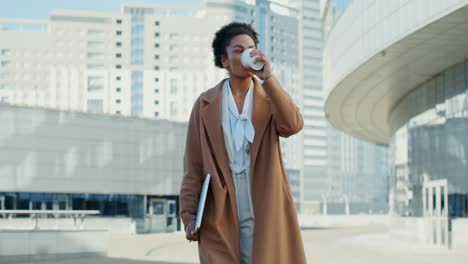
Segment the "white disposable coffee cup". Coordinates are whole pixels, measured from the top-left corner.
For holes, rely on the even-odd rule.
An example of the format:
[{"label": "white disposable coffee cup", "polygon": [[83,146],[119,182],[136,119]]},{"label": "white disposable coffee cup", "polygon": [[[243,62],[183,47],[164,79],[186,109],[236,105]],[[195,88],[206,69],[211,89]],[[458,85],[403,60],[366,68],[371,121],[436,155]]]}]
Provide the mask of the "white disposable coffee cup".
[{"label": "white disposable coffee cup", "polygon": [[250,54],[250,52],[254,49],[250,48],[245,50],[244,50],[242,54],[241,55],[241,62],[244,67],[248,67],[254,69],[252,70],[258,71],[262,69],[264,65],[264,63],[260,61],[255,63],[256,58],[260,56],[258,55],[251,57]]}]

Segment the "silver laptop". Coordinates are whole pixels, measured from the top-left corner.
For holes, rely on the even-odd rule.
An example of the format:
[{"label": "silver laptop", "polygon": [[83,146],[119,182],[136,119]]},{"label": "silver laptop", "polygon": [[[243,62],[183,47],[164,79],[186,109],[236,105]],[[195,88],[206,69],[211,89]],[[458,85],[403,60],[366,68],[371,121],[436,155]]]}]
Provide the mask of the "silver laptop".
[{"label": "silver laptop", "polygon": [[210,181],[210,174],[207,174],[203,183],[200,195],[198,206],[196,219],[195,232],[198,232],[200,229],[202,221],[204,209],[206,201],[207,194]]}]

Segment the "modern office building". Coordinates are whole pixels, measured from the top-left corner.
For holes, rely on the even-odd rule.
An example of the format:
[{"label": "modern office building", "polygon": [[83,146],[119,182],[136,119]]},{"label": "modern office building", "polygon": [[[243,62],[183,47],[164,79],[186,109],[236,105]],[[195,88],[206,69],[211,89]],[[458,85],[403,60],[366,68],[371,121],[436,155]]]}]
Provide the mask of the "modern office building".
[{"label": "modern office building", "polygon": [[252,24],[260,34],[260,47],[270,56],[277,75],[294,99],[300,103],[302,93],[298,85],[299,81],[297,47],[289,45],[297,42],[297,23],[294,9],[274,9],[279,5],[272,2],[260,2],[256,5],[253,1],[230,0],[214,1],[206,0],[200,2],[198,7],[150,4],[123,4],[120,13],[112,13],[81,11],[52,11],[47,21],[0,19],[0,36],[3,40],[0,44],[0,100],[9,103],[58,109],[149,117],[187,122],[194,100],[205,90],[213,86],[221,79],[227,76],[224,70],[214,67],[211,43],[215,32],[223,25],[233,21],[240,21]]},{"label": "modern office building", "polygon": [[[272,67],[275,74],[294,101],[302,111],[304,116],[303,105],[303,98],[302,79],[300,65],[302,62],[298,45],[300,41],[298,18],[299,12],[298,8],[287,3],[287,1],[262,1],[256,2],[256,14],[255,19],[260,39],[259,48],[265,52],[271,61]],[[282,155],[293,194],[293,198],[297,211],[302,211],[303,203],[302,197],[304,189],[302,188],[303,184],[304,161],[303,150],[303,137],[304,133],[303,131],[287,139],[281,138],[281,143]]]},{"label": "modern office building", "polygon": [[324,68],[325,108],[326,117],[337,128],[355,137],[378,144],[388,144],[391,150],[390,161],[391,170],[389,199],[391,212],[404,216],[438,216],[442,213],[460,217],[468,215],[468,166],[466,160],[467,147],[468,85],[468,66],[466,62],[468,55],[468,0],[442,1],[387,1],[363,0],[351,2],[329,30],[324,49]]},{"label": "modern office building", "polygon": [[48,21],[30,21],[2,20],[0,52],[1,67],[0,84],[0,97],[2,101],[17,104],[50,107],[55,109],[118,114],[126,116],[154,117],[169,120],[186,121],[190,113],[192,104],[201,92],[214,85],[225,74],[213,67],[211,51],[211,43],[216,24],[220,24],[220,17],[194,17],[195,10],[182,7],[151,5],[130,5],[122,5],[122,13],[109,13],[82,11],[51,11]]},{"label": "modern office building", "polygon": [[322,40],[320,14],[321,5],[319,0],[302,0],[297,2],[300,10],[299,20],[300,22],[299,30],[300,42],[299,41],[300,56],[302,60],[301,66],[303,94],[303,105],[304,127],[303,133],[304,141],[304,172],[302,210],[303,213],[320,213],[320,204],[327,193],[329,182],[327,171],[328,161],[327,132],[327,124],[324,116],[323,105],[322,76]]},{"label": "modern office building", "polygon": [[178,222],[178,195],[183,174],[181,163],[185,146],[186,123],[147,119],[141,119],[112,115],[53,110],[44,108],[16,106],[0,103],[0,172],[0,210],[99,210],[101,217],[119,217],[128,218],[136,223],[136,232],[154,232],[170,230],[176,230]]},{"label": "modern office building", "polygon": [[[327,213],[336,213],[340,214],[347,213],[373,213],[377,212],[382,213],[388,211],[388,181],[389,177],[388,156],[388,148],[384,146],[363,141],[340,131],[336,129],[327,122],[327,154],[328,158],[327,169],[327,181],[326,188],[323,189],[323,196],[322,203],[327,202]],[[350,2],[349,0],[331,0],[321,2],[321,25],[323,42],[327,43],[327,36],[334,24],[339,18]]]}]

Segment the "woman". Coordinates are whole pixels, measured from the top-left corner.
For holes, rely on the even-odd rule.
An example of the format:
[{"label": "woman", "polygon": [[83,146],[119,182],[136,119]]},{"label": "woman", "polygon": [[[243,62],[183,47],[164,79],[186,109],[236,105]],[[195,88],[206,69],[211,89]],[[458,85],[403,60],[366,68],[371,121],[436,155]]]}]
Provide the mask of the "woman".
[{"label": "woman", "polygon": [[[199,255],[201,263],[282,263],[306,263],[302,240],[290,189],[281,156],[279,137],[288,137],[300,131],[303,126],[302,115],[272,73],[269,61],[261,51],[255,49],[258,43],[257,34],[250,25],[241,23],[232,23],[223,27],[216,33],[213,43],[215,66],[228,70],[229,77],[214,87],[201,94],[195,103],[189,120],[184,165],[184,174],[180,195],[180,213],[185,226],[186,238],[191,241],[199,241]],[[199,195],[202,183],[207,172],[211,174],[210,188],[207,197],[201,229],[198,233],[194,232],[195,221]],[[254,48],[250,56],[259,56],[256,60],[264,63],[263,70],[257,71],[241,66],[241,53],[248,48]]]}]

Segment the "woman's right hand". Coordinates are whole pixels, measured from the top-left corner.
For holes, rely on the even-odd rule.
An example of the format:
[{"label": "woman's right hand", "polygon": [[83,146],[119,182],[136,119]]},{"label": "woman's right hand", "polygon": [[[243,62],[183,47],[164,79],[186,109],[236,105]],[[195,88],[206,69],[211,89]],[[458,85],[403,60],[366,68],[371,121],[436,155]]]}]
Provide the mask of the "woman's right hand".
[{"label": "woman's right hand", "polygon": [[186,239],[190,241],[198,241],[199,239],[199,233],[197,232],[195,232],[195,220],[194,220],[186,226]]}]

